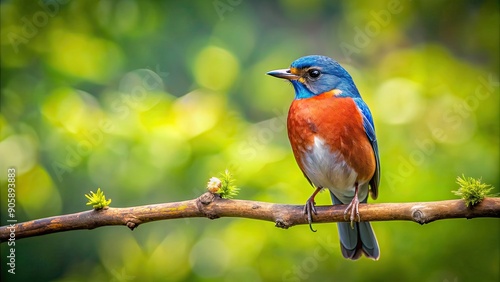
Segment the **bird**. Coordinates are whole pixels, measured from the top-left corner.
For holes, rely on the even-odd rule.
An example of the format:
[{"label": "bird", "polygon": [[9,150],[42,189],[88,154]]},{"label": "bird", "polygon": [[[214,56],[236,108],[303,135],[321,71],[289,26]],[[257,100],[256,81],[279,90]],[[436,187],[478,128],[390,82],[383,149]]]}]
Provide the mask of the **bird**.
[{"label": "bird", "polygon": [[380,181],[380,161],[373,119],[369,108],[362,98],[350,74],[336,61],[330,57],[319,55],[310,55],[299,58],[291,63],[290,68],[268,71],[268,75],[290,81],[295,91],[295,96],[288,111],[287,124],[288,136],[296,162],[306,178],[315,189],[304,205],[304,211],[312,232],[313,213],[317,214],[314,198],[323,189],[329,190],[333,205],[347,204],[344,214],[345,219],[349,213],[350,222],[337,222],[342,255],[348,259],[357,260],[363,255],[377,261],[380,256],[379,245],[370,223],[360,219],[358,207],[360,203],[367,203],[369,193],[374,200],[378,195],[378,189]]}]

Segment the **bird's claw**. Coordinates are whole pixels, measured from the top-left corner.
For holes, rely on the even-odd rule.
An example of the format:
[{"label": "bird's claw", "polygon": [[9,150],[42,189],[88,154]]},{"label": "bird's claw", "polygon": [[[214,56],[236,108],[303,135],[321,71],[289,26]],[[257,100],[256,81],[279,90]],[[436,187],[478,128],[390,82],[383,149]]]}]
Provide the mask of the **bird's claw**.
[{"label": "bird's claw", "polygon": [[351,228],[354,228],[354,221],[360,222],[359,205],[359,201],[357,195],[358,194],[356,194],[352,201],[351,201],[347,207],[344,212],[344,219],[347,220],[346,216],[349,212],[350,215],[349,220],[350,218]]},{"label": "bird's claw", "polygon": [[311,198],[307,200],[305,205],[304,208],[304,214],[308,215],[307,216],[308,221],[310,229],[312,232],[316,232],[318,230],[314,230],[312,227],[312,216],[313,212],[316,216],[317,215],[317,211],[315,205],[314,199],[311,199]]}]

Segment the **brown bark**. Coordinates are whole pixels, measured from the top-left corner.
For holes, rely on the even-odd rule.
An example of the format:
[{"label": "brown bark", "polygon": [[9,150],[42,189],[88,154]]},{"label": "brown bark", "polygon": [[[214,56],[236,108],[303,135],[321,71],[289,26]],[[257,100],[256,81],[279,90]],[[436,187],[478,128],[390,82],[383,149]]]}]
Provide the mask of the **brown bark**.
[{"label": "brown bark", "polygon": [[[144,223],[161,220],[194,217],[206,217],[212,219],[223,217],[236,217],[263,220],[274,222],[276,226],[285,229],[293,226],[308,223],[302,205],[290,205],[242,200],[232,200],[222,199],[216,195],[207,192],[198,198],[186,201],[124,208],[110,208],[103,210],[94,210],[71,214],[39,219],[16,224],[12,227],[8,225],[0,227],[0,242],[7,242],[13,233],[16,240],[24,238],[72,230],[91,229],[104,226],[117,225],[124,225],[133,230],[139,225]],[[359,209],[361,221],[380,221],[401,220],[412,221],[423,224],[437,220],[455,218],[500,217],[500,198],[485,198],[481,203],[471,208],[466,207],[463,200],[451,200],[431,202],[399,203],[367,204],[360,204]],[[317,206],[318,214],[313,216],[314,223],[322,223],[347,221],[344,217],[345,205]]]}]

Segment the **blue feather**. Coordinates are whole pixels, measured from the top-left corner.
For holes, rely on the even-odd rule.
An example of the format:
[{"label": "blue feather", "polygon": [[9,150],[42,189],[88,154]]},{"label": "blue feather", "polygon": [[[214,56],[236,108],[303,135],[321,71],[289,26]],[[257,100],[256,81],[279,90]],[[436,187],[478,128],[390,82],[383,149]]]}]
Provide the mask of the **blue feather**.
[{"label": "blue feather", "polygon": [[298,59],[291,64],[291,68],[306,72],[308,69],[313,68],[318,70],[322,73],[320,79],[309,78],[303,81],[291,80],[296,94],[295,99],[303,99],[312,97],[334,89],[338,89],[342,91],[342,94],[338,95],[338,97],[352,97],[354,98],[361,97],[350,75],[337,61],[325,56],[315,55],[310,56],[306,56]]},{"label": "blue feather", "polygon": [[362,114],[363,122],[364,129],[368,138],[369,139],[373,149],[376,161],[376,169],[374,175],[370,181],[371,191],[373,199],[376,199],[378,195],[378,188],[380,181],[380,164],[378,148],[378,144],[375,132],[374,124],[372,116],[370,111],[368,107],[364,101],[360,98],[354,98],[355,103]]}]

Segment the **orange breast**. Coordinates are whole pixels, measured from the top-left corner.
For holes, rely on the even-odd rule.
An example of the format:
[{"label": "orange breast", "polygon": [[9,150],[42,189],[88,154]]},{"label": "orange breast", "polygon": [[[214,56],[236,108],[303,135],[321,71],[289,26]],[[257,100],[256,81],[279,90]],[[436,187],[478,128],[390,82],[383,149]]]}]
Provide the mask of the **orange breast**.
[{"label": "orange breast", "polygon": [[333,153],[340,153],[345,161],[358,175],[357,181],[362,182],[370,181],[375,171],[376,164],[373,150],[364,130],[362,117],[352,98],[336,97],[330,93],[325,93],[314,97],[306,99],[294,100],[290,108],[288,118],[288,134],[294,155],[300,168],[304,171],[302,160],[302,155],[313,146],[315,136],[321,138],[326,144],[330,145],[330,151]]}]

